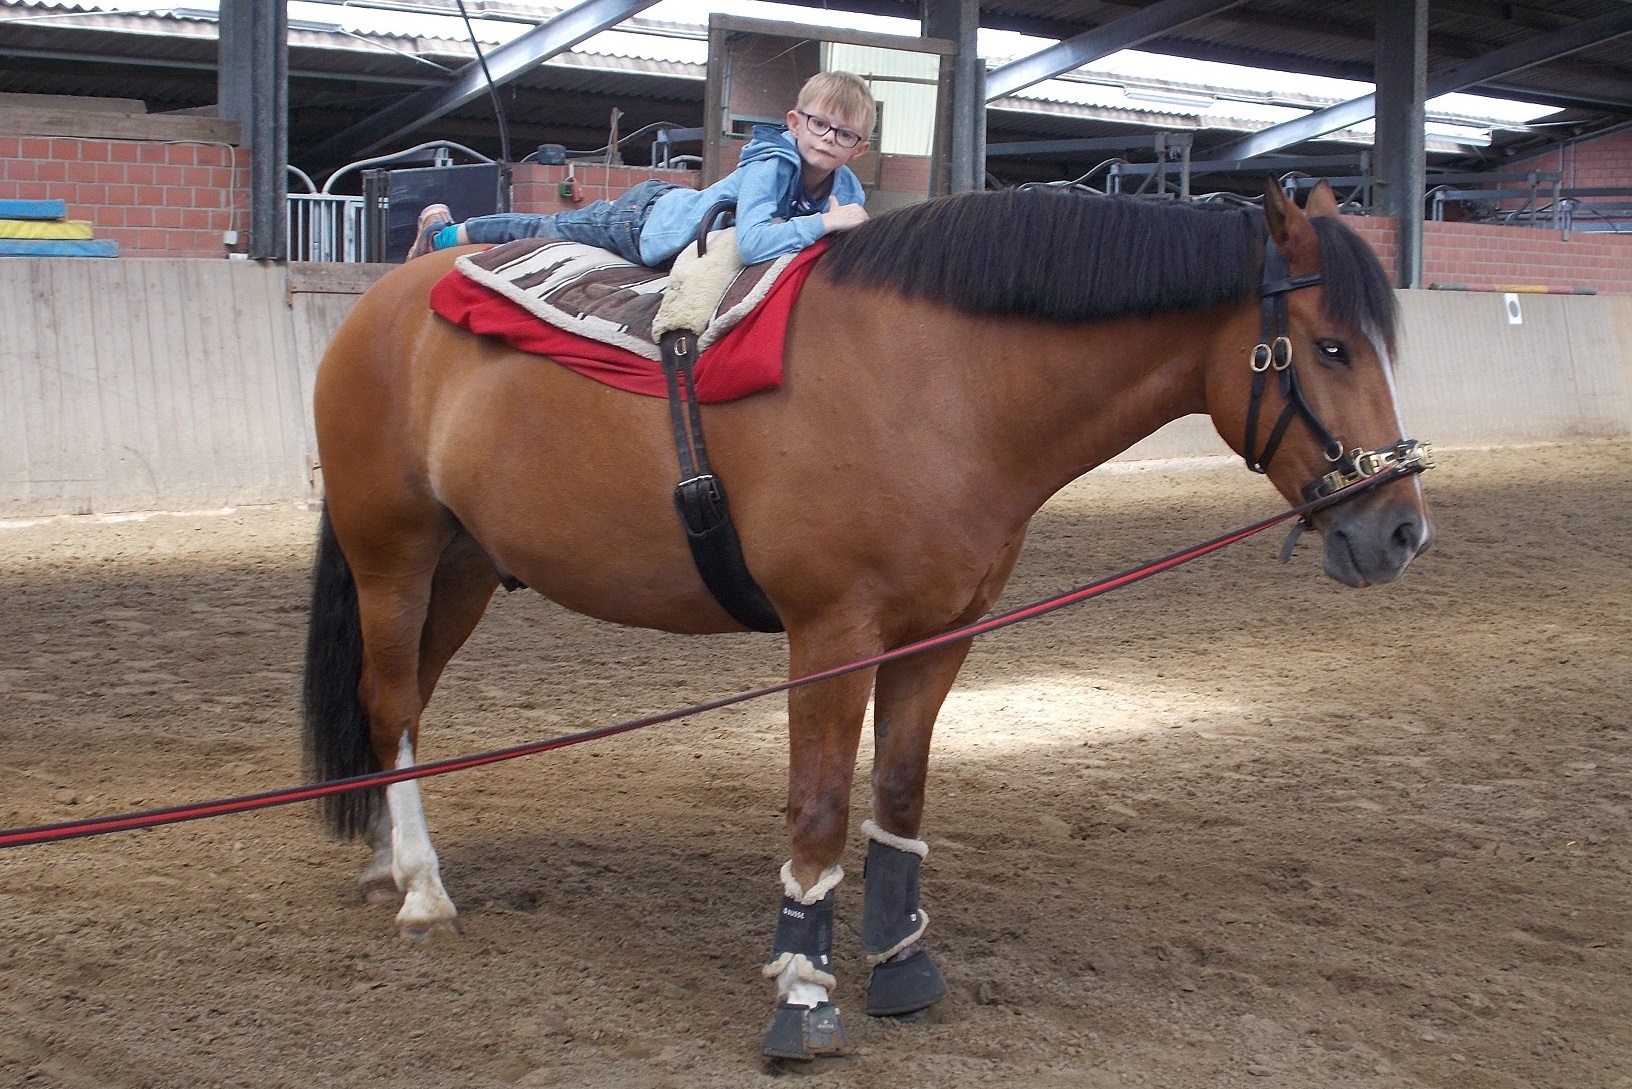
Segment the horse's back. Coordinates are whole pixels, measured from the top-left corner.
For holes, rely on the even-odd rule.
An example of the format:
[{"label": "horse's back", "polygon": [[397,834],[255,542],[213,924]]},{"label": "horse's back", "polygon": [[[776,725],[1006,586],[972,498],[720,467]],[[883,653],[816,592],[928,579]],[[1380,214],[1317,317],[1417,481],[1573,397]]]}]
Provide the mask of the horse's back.
[{"label": "horse's back", "polygon": [[[319,372],[317,415],[325,479],[342,542],[347,532],[336,501],[371,511],[378,526],[450,515],[481,544],[499,568],[573,610],[634,625],[686,631],[729,630],[735,626],[702,586],[671,499],[679,469],[665,400],[614,389],[489,337],[475,337],[429,312],[426,299],[453,259],[439,252],[387,275],[354,308]],[[787,622],[830,612],[836,601],[884,589],[934,619],[958,614],[968,602],[962,575],[978,578],[1016,531],[1000,502],[968,518],[950,493],[979,476],[969,461],[978,442],[958,429],[902,428],[903,421],[952,410],[965,396],[932,377],[940,344],[912,304],[835,286],[816,274],[794,307],[783,386],[734,402],[702,407],[711,463],[727,489],[749,567]],[[988,499],[1005,494],[998,480],[980,481]]]},{"label": "horse's back", "polygon": [[667,405],[660,399],[615,390],[546,359],[518,351],[492,337],[474,336],[430,312],[427,297],[454,259],[440,251],[389,273],[360,298],[333,340],[319,371],[314,404],[327,498],[340,536],[384,536],[434,520],[452,520],[475,538],[499,568],[573,610],[625,622],[685,630],[730,631],[734,624],[707,594],[691,561],[671,499],[676,469]]}]

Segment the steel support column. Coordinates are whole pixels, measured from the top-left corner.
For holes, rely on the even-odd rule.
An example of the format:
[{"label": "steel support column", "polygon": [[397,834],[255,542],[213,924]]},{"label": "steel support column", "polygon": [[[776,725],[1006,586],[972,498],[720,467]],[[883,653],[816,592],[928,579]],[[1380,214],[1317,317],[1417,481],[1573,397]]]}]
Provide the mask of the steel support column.
[{"label": "steel support column", "polygon": [[286,0],[221,0],[218,18],[218,116],[239,123],[239,144],[250,152],[250,220],[249,257],[259,260],[284,260],[287,256],[287,99],[288,65]]},{"label": "steel support column", "polygon": [[251,54],[253,39],[253,0],[220,0],[218,15],[218,79],[217,116],[238,122],[241,127],[240,141],[247,147],[250,134],[251,108]]},{"label": "steel support column", "polygon": [[1396,218],[1396,286],[1409,288],[1422,286],[1423,207],[1426,171],[1425,126],[1426,121],[1428,0],[1378,0],[1375,73],[1376,94],[1375,171],[1381,192],[1380,211]]},{"label": "steel support column", "polygon": [[287,258],[287,168],[288,136],[287,113],[288,53],[286,0],[263,0],[252,5],[250,72],[250,118],[251,232],[249,256],[257,260],[283,260]]},{"label": "steel support column", "polygon": [[978,54],[976,36],[979,25],[979,0],[922,0],[921,28],[924,36],[948,39],[958,44],[953,61],[950,163],[950,192],[961,192],[985,189],[986,128],[984,83],[985,67]]}]

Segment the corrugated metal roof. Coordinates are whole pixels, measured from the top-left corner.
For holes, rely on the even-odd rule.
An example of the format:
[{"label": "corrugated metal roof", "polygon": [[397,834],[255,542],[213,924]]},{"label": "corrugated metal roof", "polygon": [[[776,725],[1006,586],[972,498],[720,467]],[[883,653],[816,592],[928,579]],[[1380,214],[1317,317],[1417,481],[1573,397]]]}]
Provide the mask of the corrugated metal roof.
[{"label": "corrugated metal roof", "polygon": [[[1143,44],[1143,54],[1163,54],[1158,76],[1134,66],[1125,53],[995,103],[989,119],[994,140],[1015,133],[1058,136],[1142,128],[1247,131],[1340,100],[1361,83],[1333,84],[1316,94],[1253,87],[1252,79],[1197,63],[1197,58],[1258,64],[1351,80],[1369,80],[1374,47],[1373,0],[1334,0],[1316,7],[1296,0],[1250,0]],[[215,100],[216,29],[210,0],[171,6],[31,0],[0,0],[0,91],[140,97],[154,110],[206,107]],[[290,0],[291,133],[295,152],[422,87],[436,85],[475,57],[460,20],[450,14],[404,17],[371,7]],[[706,29],[636,18],[519,77],[506,89],[507,110],[522,139],[568,143],[600,139],[609,107],[625,108],[634,126],[656,119],[698,124],[706,69]],[[1503,5],[1471,0],[1436,0],[1431,9],[1430,67],[1468,58],[1622,7],[1626,0],[1543,0]],[[1632,38],[1619,38],[1504,78],[1497,89],[1583,100],[1565,118],[1600,125],[1632,115]],[[984,23],[1064,36],[1128,14],[1131,4],[1091,0],[1006,0],[982,6]],[[558,9],[514,0],[466,0],[485,48],[507,41]],[[452,113],[437,126],[465,144],[492,137],[491,108],[484,97]],[[1499,121],[1475,116],[1480,108],[1461,101],[1445,118],[1478,132]],[[808,22],[839,20],[839,14],[810,10]],[[451,0],[418,0],[451,14]],[[1365,140],[1362,128],[1333,138]]]}]

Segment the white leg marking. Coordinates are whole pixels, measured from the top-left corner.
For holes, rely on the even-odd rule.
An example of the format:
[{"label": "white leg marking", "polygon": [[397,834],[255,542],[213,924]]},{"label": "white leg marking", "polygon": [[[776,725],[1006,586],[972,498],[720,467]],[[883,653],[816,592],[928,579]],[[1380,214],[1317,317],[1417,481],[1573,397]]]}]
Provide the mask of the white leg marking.
[{"label": "white leg marking", "polygon": [[[451,923],[458,913],[440,881],[439,862],[428,834],[417,780],[389,785],[387,795],[392,824],[392,874],[397,886],[406,896],[396,919],[399,929],[407,934],[421,935],[439,924]],[[401,738],[396,768],[403,769],[415,765],[412,745],[406,733]]]},{"label": "white leg marking", "polygon": [[372,851],[370,860],[357,878],[368,903],[393,903],[397,897],[393,867],[392,834],[393,822],[388,808],[382,808],[375,816],[366,833],[366,840]]}]

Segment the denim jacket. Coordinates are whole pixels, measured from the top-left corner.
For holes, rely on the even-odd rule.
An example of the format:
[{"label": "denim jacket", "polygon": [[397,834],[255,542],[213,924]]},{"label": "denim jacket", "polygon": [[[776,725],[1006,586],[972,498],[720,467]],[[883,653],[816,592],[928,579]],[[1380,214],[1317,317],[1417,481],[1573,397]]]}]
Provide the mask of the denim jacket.
[{"label": "denim jacket", "polygon": [[[682,188],[667,192],[654,203],[642,227],[639,242],[642,264],[658,267],[670,260],[694,239],[704,213],[719,200],[736,201],[737,246],[743,263],[754,264],[806,248],[825,233],[820,215],[789,217],[799,190],[803,166],[791,133],[778,127],[756,126],[740,157],[738,168],[725,178],[701,191]],[[846,165],[833,172],[831,194],[841,205],[865,203],[865,195],[858,178]]]}]

